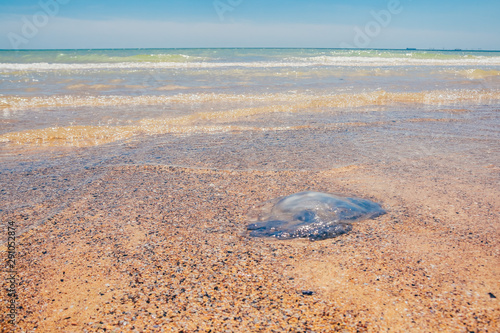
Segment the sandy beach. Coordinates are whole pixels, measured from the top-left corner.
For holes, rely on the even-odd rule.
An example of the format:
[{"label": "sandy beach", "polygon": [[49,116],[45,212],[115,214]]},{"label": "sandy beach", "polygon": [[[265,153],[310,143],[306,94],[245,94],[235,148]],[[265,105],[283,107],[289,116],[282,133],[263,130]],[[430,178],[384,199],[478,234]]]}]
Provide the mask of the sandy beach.
[{"label": "sandy beach", "polygon": [[[0,97],[1,223],[0,245],[5,266],[1,280],[0,325],[2,332],[487,332],[500,332],[500,176],[499,149],[500,53],[422,52],[413,55],[407,51],[267,50],[192,50],[150,50],[161,60],[165,52],[186,62],[136,62],[144,50],[92,51],[51,51],[27,54],[25,63],[1,65],[10,90]],[[326,240],[253,238],[248,235],[249,214],[265,201],[304,191],[314,191],[368,199],[380,204],[387,214],[354,223],[350,233]],[[8,306],[13,299],[16,305],[16,325],[10,324]],[[59,53],[69,52],[60,63],[44,64]],[[15,233],[15,246],[9,246],[9,232]],[[14,275],[15,297],[8,292]],[[28,90],[35,85],[44,93]]]},{"label": "sandy beach", "polygon": [[[498,215],[498,166],[473,162],[449,168],[456,156],[432,157],[380,165],[363,164],[318,171],[260,171],[144,165],[95,166],[65,179],[78,186],[76,195],[69,191],[52,200],[42,201],[7,217],[21,229],[36,221],[39,225],[18,237],[19,305],[18,332],[132,331],[219,332],[225,331],[390,332],[494,332],[499,330],[499,304]],[[251,239],[245,233],[247,211],[262,201],[304,190],[352,194],[382,203],[389,213],[375,219],[356,223],[352,233],[324,241]],[[46,177],[30,185],[43,187],[52,174],[62,175],[54,166],[45,170]],[[13,183],[28,175],[21,173],[10,178]]]}]

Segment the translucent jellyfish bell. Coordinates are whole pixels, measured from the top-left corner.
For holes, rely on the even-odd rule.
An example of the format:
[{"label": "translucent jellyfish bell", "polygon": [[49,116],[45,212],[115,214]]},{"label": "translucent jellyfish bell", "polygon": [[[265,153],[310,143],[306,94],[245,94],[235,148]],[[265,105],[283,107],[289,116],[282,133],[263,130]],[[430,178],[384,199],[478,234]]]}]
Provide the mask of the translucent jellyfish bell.
[{"label": "translucent jellyfish bell", "polygon": [[282,197],[266,202],[249,214],[252,222],[246,227],[252,237],[272,237],[281,239],[298,238],[308,238],[312,240],[320,240],[335,237],[348,232],[352,229],[352,222],[375,217],[386,213],[379,204],[365,199],[340,197],[335,195],[317,192],[301,192],[290,196]]}]

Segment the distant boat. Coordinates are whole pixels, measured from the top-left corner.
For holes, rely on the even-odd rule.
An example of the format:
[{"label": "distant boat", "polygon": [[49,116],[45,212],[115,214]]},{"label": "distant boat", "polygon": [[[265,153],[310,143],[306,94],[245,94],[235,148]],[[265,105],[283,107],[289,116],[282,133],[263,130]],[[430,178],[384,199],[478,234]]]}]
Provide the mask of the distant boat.
[{"label": "distant boat", "polygon": [[406,50],[416,50],[416,48],[406,48]]}]

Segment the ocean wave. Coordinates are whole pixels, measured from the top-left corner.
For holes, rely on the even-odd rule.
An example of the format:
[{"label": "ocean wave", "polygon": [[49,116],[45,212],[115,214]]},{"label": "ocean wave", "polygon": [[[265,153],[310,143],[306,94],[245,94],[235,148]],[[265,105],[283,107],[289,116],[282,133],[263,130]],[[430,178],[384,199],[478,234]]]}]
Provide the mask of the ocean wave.
[{"label": "ocean wave", "polygon": [[[53,127],[0,134],[0,143],[45,146],[86,146],[103,144],[129,138],[139,134],[168,134],[217,133],[232,131],[267,131],[303,129],[312,125],[290,126],[272,126],[264,121],[260,126],[251,125],[247,120],[269,115],[298,113],[305,112],[327,112],[333,108],[349,108],[365,106],[377,106],[407,104],[419,104],[440,106],[467,105],[465,104],[477,105],[500,102],[500,91],[472,90],[442,90],[407,93],[397,93],[381,91],[353,94],[314,95],[294,94],[237,95],[215,94],[181,94],[173,96],[118,96],[78,97],[70,96],[25,98],[15,97],[5,97],[0,99],[0,108],[6,112],[12,110],[41,108],[46,107],[54,108],[61,107],[94,106],[162,105],[168,103],[203,103],[240,101],[238,102],[263,101],[268,105],[256,107],[243,107],[220,111],[204,111],[178,116],[170,116],[155,118],[144,118],[126,126],[79,126]],[[370,124],[354,123],[323,124],[323,128],[345,126],[365,126]],[[411,121],[429,121],[434,119],[414,119]]]},{"label": "ocean wave", "polygon": [[77,70],[129,69],[195,69],[224,68],[232,67],[251,68],[307,67],[322,66],[356,67],[407,66],[500,66],[500,57],[483,57],[456,59],[425,59],[403,58],[380,58],[358,57],[339,57],[319,56],[310,58],[296,59],[291,59],[276,61],[229,62],[202,62],[198,61],[188,62],[143,62],[89,63],[50,63],[46,62],[34,63],[0,63],[0,70],[25,71]]},{"label": "ocean wave", "polygon": [[256,94],[186,93],[182,93],[171,96],[158,95],[124,96],[101,95],[97,96],[78,96],[70,95],[38,97],[0,96],[0,110],[12,111],[42,108],[75,107],[88,106],[109,106],[183,104],[221,102],[254,102],[277,103],[287,103],[303,109],[322,107],[351,107],[371,105],[393,105],[399,103],[439,105],[451,105],[463,103],[483,104],[500,100],[500,90],[489,90],[458,89],[454,90],[433,90],[417,92],[388,92],[380,90],[370,92],[326,94],[324,95],[280,93]]}]

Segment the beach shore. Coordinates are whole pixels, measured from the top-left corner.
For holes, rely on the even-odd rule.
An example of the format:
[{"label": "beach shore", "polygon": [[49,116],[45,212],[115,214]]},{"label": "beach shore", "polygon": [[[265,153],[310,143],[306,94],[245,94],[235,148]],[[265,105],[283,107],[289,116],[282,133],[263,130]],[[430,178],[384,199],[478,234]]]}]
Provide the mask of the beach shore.
[{"label": "beach shore", "polygon": [[[0,72],[4,89],[0,95],[0,247],[5,266],[0,282],[0,331],[36,332],[500,332],[500,149],[500,51],[300,49],[222,49],[141,49],[0,51]],[[307,190],[357,197],[380,203],[387,214],[355,223],[349,234],[314,242],[303,239],[281,240],[249,237],[246,231],[253,209],[268,200]],[[13,301],[16,326],[8,322]]]},{"label": "beach shore", "polygon": [[[446,159],[430,158],[417,161],[402,161],[381,165],[356,165],[319,171],[269,171],[227,170],[146,165],[128,165],[92,168],[74,177],[73,182],[95,177],[83,186],[77,199],[41,202],[33,210],[53,212],[36,227],[18,237],[19,306],[17,330],[21,332],[134,331],[272,331],[351,332],[402,331],[494,332],[500,330],[499,287],[498,188],[498,166],[480,165],[473,173],[459,167],[450,168]],[[356,223],[352,233],[324,241],[251,239],[245,235],[246,212],[259,202],[304,190],[354,194],[380,202],[389,212],[375,219]],[[33,216],[21,210],[18,214],[7,217],[20,225]],[[4,320],[3,327],[6,331],[10,325]]]}]

